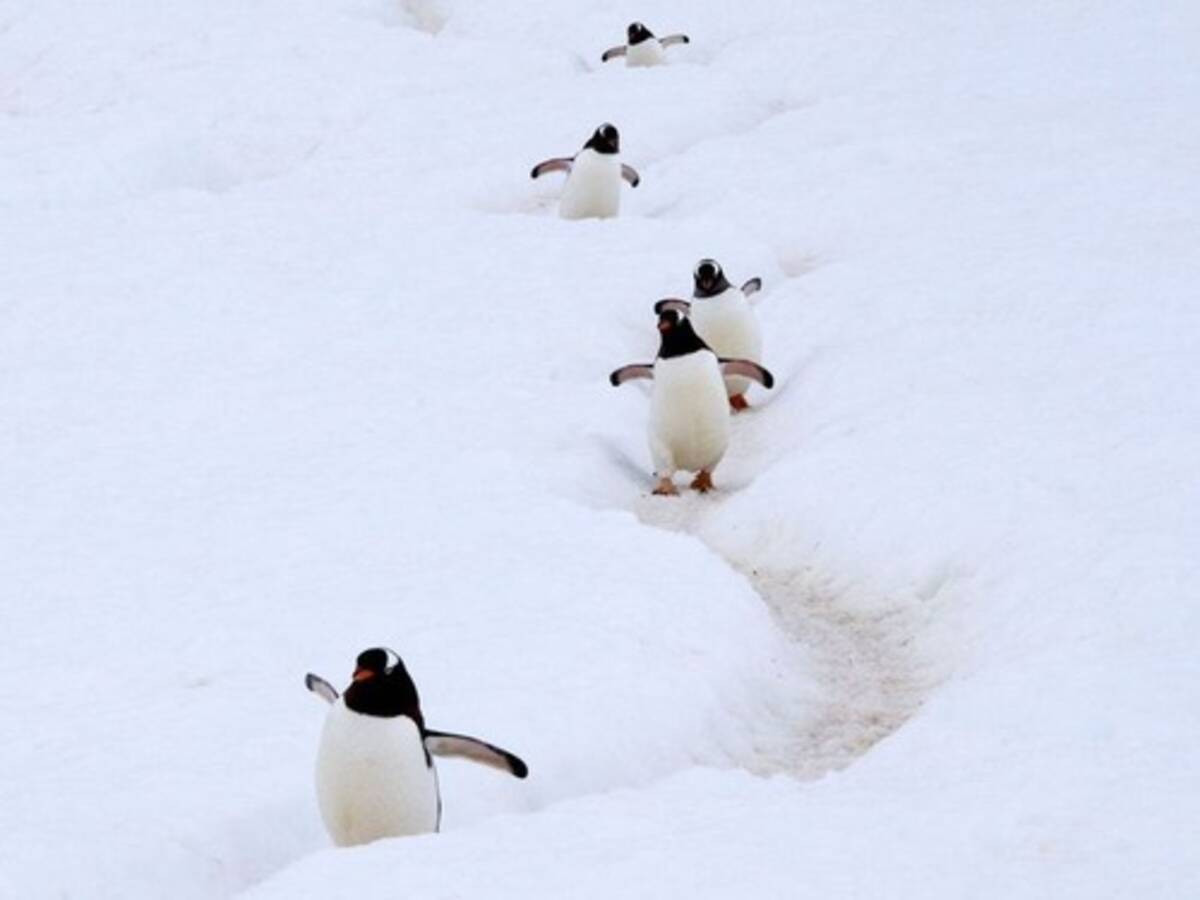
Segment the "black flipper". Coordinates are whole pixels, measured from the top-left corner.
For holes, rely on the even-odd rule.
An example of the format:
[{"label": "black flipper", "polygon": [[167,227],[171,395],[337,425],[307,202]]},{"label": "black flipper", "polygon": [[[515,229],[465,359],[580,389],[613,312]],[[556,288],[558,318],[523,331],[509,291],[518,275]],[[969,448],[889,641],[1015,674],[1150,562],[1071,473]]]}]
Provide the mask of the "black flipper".
[{"label": "black flipper", "polygon": [[528,774],[528,767],[519,757],[499,747],[472,737],[426,729],[424,735],[424,743],[428,752],[441,757],[460,757],[507,772],[520,779],[526,778]]},{"label": "black flipper", "polygon": [[337,701],[339,695],[338,691],[331,684],[321,677],[311,673],[305,675],[305,685],[307,689],[331,704]]},{"label": "black flipper", "polygon": [[628,381],[642,378],[653,379],[653,364],[630,364],[617,369],[610,374],[609,379],[612,386],[616,387]]},{"label": "black flipper", "polygon": [[749,360],[741,359],[720,359],[719,363],[723,375],[735,375],[749,378],[768,388],[772,388],[774,384],[774,377],[768,370],[760,365]]},{"label": "black flipper", "polygon": [[545,174],[558,171],[570,172],[573,161],[573,158],[552,158],[535,165],[531,171],[531,178],[535,179]]},{"label": "black flipper", "polygon": [[602,62],[607,62],[612,59],[626,56],[627,50],[627,45],[620,45],[606,50],[602,55]]},{"label": "black flipper", "polygon": [[667,310],[674,310],[682,316],[687,316],[690,312],[691,305],[689,301],[679,298],[665,298],[656,302],[654,308],[655,315],[660,315]]},{"label": "black flipper", "polygon": [[659,39],[660,44],[664,47],[670,46],[676,44],[690,44],[690,38],[684,34],[672,34]]},{"label": "black flipper", "polygon": [[640,177],[636,170],[626,164],[622,164],[621,169],[622,176],[632,187],[636,188],[640,182]]},{"label": "black flipper", "polygon": [[762,286],[762,281],[760,277],[755,277],[748,280],[740,287],[744,295],[748,296],[761,290]]}]

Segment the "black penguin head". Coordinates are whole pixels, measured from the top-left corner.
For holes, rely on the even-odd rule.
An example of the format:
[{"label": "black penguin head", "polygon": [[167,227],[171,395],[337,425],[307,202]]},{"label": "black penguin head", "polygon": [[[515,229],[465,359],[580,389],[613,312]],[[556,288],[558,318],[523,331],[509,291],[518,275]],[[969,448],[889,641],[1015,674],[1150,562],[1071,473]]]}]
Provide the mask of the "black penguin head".
[{"label": "black penguin head", "polygon": [[661,337],[658,358],[665,359],[681,356],[709,348],[695,332],[689,319],[673,308],[667,308],[660,311],[657,326]]},{"label": "black penguin head", "polygon": [[617,128],[610,123],[605,123],[599,126],[584,146],[602,154],[615,154],[619,152],[620,140]]},{"label": "black penguin head", "polygon": [[362,714],[380,717],[406,716],[413,719],[419,727],[423,729],[423,719],[420,709],[417,691],[402,661],[395,652],[387,648],[377,647],[361,652],[357,658],[351,684],[343,694],[347,708]]},{"label": "black penguin head", "polygon": [[713,259],[707,258],[699,261],[694,270],[694,296],[701,298],[716,296],[727,290],[730,286],[719,264]]},{"label": "black penguin head", "polygon": [[655,37],[650,30],[641,22],[632,22],[627,29],[627,41],[629,45],[635,45]]}]

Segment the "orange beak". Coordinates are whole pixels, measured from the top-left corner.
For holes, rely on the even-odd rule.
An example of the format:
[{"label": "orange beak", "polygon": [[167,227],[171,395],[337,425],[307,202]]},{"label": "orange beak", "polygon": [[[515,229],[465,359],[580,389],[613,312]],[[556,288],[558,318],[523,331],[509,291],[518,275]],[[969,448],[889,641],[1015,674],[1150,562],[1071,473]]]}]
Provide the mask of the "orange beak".
[{"label": "orange beak", "polygon": [[367,680],[374,677],[376,673],[372,671],[360,668],[355,670],[352,677],[352,682],[359,682]]}]

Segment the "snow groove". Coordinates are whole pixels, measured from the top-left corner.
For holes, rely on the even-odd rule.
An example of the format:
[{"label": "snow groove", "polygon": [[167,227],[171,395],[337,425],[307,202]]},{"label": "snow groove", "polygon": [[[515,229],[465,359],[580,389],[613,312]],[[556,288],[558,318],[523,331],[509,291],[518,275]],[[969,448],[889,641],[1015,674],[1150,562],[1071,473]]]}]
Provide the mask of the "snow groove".
[{"label": "snow groove", "polygon": [[918,623],[903,607],[866,611],[851,609],[830,579],[806,566],[781,571],[757,568],[727,554],[705,537],[706,525],[726,500],[718,494],[668,499],[643,495],[633,510],[643,524],[690,535],[718,555],[745,578],[767,606],[779,627],[806,651],[818,688],[816,712],[797,723],[786,741],[759,747],[760,756],[747,767],[760,776],[783,773],[808,780],[844,768],[903,725],[917,710],[936,680],[917,652]]}]

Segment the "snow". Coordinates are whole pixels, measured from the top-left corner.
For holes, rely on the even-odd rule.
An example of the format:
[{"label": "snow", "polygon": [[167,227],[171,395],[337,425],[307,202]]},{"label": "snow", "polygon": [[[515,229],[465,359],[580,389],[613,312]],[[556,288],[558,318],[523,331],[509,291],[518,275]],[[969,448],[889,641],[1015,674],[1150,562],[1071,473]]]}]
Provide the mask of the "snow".
[{"label": "snow", "polygon": [[[0,12],[0,579],[3,589],[0,896],[107,897],[580,896],[1192,897],[1200,893],[1197,855],[1200,535],[1200,347],[1197,13],[1191,4],[1067,3],[1045,8],[924,3],[715,4],[325,0],[97,5],[11,0]],[[393,645],[416,677],[429,725],[474,734],[516,751],[531,765],[525,783],[455,760],[441,763],[444,833],[334,850],[317,815],[311,774],[325,706],[302,688],[306,670],[343,685],[357,651]],[[608,387],[609,370],[654,354],[653,300],[687,293],[692,265],[715,256],[735,283],[762,275],[759,309],[775,391],[753,390],[711,497],[651,498],[644,389]],[[534,162],[578,147],[603,120],[621,128],[623,157],[643,175],[615,220],[567,222],[554,215],[562,179],[528,180]],[[632,19],[692,37],[653,70],[599,64]]]}]

